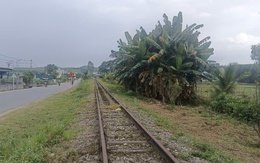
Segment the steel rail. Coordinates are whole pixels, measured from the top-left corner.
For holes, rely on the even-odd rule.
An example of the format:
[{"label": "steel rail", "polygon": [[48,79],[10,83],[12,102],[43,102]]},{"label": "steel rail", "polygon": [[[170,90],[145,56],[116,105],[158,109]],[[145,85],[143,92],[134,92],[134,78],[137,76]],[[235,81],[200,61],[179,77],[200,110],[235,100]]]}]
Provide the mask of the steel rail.
[{"label": "steel rail", "polygon": [[101,159],[103,163],[108,163],[108,158],[106,144],[104,131],[102,122],[101,111],[99,103],[100,101],[99,96],[97,83],[95,81],[95,92],[96,102],[98,114],[98,120],[100,135],[100,143],[102,152],[102,156]]},{"label": "steel rail", "polygon": [[105,90],[108,95],[116,102],[120,105],[122,109],[134,122],[138,127],[139,129],[143,131],[144,135],[150,140],[152,144],[157,150],[166,160],[168,162],[175,163],[179,163],[179,160],[176,159],[159,141],[146,129],[144,127],[136,118],[132,116],[132,114],[128,111],[126,107],[121,104],[113,95],[109,92],[108,91],[100,82],[96,80],[97,84],[101,86],[103,90]]}]

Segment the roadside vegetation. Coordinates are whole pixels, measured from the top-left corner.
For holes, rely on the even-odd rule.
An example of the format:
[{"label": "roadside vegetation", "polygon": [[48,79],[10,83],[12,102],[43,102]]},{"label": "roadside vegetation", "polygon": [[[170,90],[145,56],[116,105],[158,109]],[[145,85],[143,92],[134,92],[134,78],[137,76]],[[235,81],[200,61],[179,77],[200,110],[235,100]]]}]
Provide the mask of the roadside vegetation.
[{"label": "roadside vegetation", "polygon": [[50,162],[52,153],[55,153],[54,146],[60,143],[68,141],[74,138],[79,131],[77,128],[70,128],[70,126],[76,123],[77,117],[86,104],[87,100],[85,96],[93,91],[93,85],[92,80],[84,80],[76,87],[59,94],[47,98],[39,102],[35,102],[22,108],[13,111],[0,117],[0,162],[10,163],[21,162]]},{"label": "roadside vegetation", "polygon": [[33,78],[34,76],[32,72],[31,71],[27,71],[23,73],[23,81],[27,87],[28,86],[31,84],[32,85]]}]

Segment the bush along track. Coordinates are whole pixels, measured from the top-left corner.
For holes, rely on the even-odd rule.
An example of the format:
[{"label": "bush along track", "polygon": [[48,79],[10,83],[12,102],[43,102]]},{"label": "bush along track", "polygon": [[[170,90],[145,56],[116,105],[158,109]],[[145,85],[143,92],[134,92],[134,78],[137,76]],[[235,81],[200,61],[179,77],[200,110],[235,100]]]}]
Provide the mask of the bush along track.
[{"label": "bush along track", "polygon": [[210,102],[210,106],[213,111],[220,113],[225,114],[234,118],[240,121],[242,121],[248,123],[253,126],[254,129],[258,135],[259,139],[259,147],[260,145],[260,104],[249,99],[245,98],[242,99],[225,93],[222,93],[217,96]]}]

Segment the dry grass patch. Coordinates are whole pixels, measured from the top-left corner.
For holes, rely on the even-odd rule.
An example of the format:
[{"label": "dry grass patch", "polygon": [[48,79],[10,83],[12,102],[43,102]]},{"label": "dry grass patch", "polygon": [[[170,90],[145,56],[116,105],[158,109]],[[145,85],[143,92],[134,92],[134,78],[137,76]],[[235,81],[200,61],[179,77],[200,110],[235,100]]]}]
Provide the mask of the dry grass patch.
[{"label": "dry grass patch", "polygon": [[238,158],[246,162],[250,162],[255,163],[259,162],[260,158],[260,150],[259,139],[256,133],[251,126],[237,121],[224,116],[215,114],[208,111],[201,107],[194,108],[190,107],[175,107],[172,111],[165,109],[164,105],[153,104],[145,102],[139,103],[144,107],[155,111],[169,120],[174,126],[178,126],[178,129],[175,134],[181,131],[194,138],[197,140],[212,144],[219,150],[229,154]]}]

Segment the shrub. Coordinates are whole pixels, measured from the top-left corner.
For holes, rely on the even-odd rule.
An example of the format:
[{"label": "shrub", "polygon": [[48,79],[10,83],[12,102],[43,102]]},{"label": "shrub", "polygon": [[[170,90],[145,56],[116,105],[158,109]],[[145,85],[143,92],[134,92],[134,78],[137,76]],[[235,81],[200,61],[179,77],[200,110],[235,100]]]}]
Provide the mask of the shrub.
[{"label": "shrub", "polygon": [[23,81],[26,85],[30,84],[33,80],[34,75],[31,71],[27,71],[23,73]]},{"label": "shrub", "polygon": [[112,72],[108,72],[106,73],[105,73],[103,77],[104,79],[105,80],[111,83],[114,83],[115,82],[115,78],[113,73]]},{"label": "shrub", "polygon": [[210,107],[211,107],[213,111],[220,113],[226,114],[232,117],[245,122],[252,124],[260,139],[260,104],[256,104],[256,102],[245,98],[242,99],[225,93],[221,93],[215,97],[213,97],[211,102],[210,103]]},{"label": "shrub", "polygon": [[253,120],[252,121],[254,129],[257,133],[259,138],[260,138],[260,105],[259,104],[257,105],[256,106],[253,111]]},{"label": "shrub", "polygon": [[219,95],[212,99],[212,100],[210,103],[210,107],[215,111],[219,113],[223,113],[235,118],[239,120],[242,120],[248,122],[252,122],[253,120],[257,118],[256,113],[256,108],[257,108],[254,102],[254,101],[244,98],[242,99],[229,94],[224,93],[220,93]]}]

